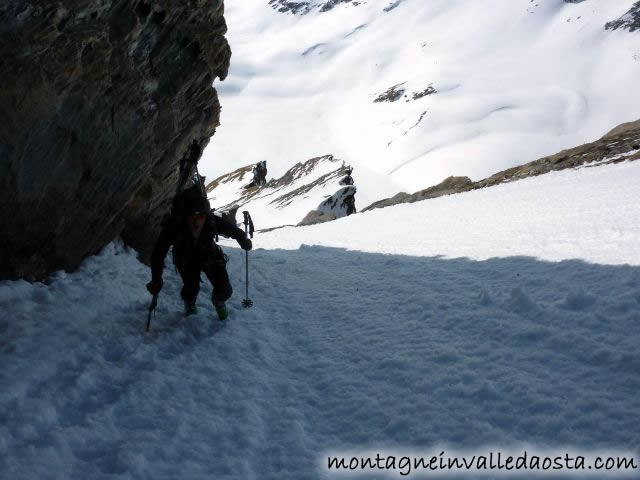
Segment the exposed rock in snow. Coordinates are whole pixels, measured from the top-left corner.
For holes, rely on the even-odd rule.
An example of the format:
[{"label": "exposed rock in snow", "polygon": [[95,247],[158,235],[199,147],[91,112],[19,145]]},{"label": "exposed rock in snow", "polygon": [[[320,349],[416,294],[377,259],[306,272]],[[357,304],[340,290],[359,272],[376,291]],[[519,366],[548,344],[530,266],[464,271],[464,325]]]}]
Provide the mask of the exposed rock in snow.
[{"label": "exposed rock in snow", "polygon": [[404,97],[407,102],[418,100],[426,96],[435,94],[437,91],[431,83],[425,88],[421,90],[411,92],[410,96],[405,93],[407,89],[403,86],[407,83],[403,82],[389,88],[385,91],[377,95],[377,97],[372,101],[375,103],[388,102],[392,103],[397,101]]},{"label": "exposed rock in snow", "polygon": [[633,32],[638,29],[640,29],[640,0],[633,5],[629,11],[618,19],[614,21],[608,22],[604,27],[609,30],[625,29]]},{"label": "exposed rock in snow", "polygon": [[350,4],[356,6],[363,2],[352,0],[325,0],[323,1],[313,0],[295,1],[287,0],[269,0],[269,5],[280,12],[285,13],[299,14],[303,15],[309,13],[312,9],[317,9],[321,12],[326,12],[341,4]]},{"label": "exposed rock in snow", "polygon": [[348,186],[341,189],[329,198],[321,203],[318,208],[308,213],[297,226],[302,226],[329,221],[356,213],[355,201],[356,187],[352,186]]},{"label": "exposed rock in snow", "polygon": [[387,6],[383,8],[383,10],[384,12],[388,12],[394,9],[401,4],[404,0],[395,0]]},{"label": "exposed rock in snow", "polygon": [[391,87],[384,92],[380,93],[373,101],[374,103],[389,102],[394,102],[399,100],[404,94],[406,90],[402,87],[406,82],[401,83]]},{"label": "exposed rock in snow", "polygon": [[615,128],[597,141],[557,153],[523,165],[499,172],[485,179],[475,182],[466,177],[449,177],[440,184],[412,194],[402,192],[390,198],[377,201],[366,207],[362,211],[385,207],[403,203],[410,203],[436,197],[492,186],[546,173],[552,171],[583,166],[593,166],[617,163],[624,161],[634,161],[640,159],[640,120],[626,123]]},{"label": "exposed rock in snow", "polygon": [[437,91],[431,83],[428,87],[421,91],[415,92],[412,93],[411,99],[413,100],[417,100],[426,96],[431,95],[437,93]]},{"label": "exposed rock in snow", "polygon": [[297,226],[306,226],[336,220],[336,215],[332,213],[328,212],[324,212],[319,210],[313,210],[309,212]]},{"label": "exposed rock in snow", "polygon": [[516,167],[495,174],[486,179],[476,182],[474,188],[482,188],[519,179],[542,174],[552,171],[583,166],[600,165],[619,162],[627,160],[632,161],[640,159],[640,120],[620,125],[597,141],[559,152],[559,153]]},{"label": "exposed rock in snow", "polygon": [[473,182],[467,177],[449,177],[439,184],[420,191],[410,195],[404,192],[398,194],[391,198],[377,201],[362,210],[365,211],[377,208],[381,208],[403,203],[411,203],[432,198],[458,193],[472,189]]}]

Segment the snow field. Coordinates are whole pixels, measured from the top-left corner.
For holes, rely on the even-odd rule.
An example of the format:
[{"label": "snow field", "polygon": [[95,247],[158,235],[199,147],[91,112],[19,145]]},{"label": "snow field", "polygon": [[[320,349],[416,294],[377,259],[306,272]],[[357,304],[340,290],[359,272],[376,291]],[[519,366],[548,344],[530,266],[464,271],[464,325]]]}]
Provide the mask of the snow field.
[{"label": "snow field", "polygon": [[[239,307],[244,294],[244,251],[226,246],[233,289],[230,320],[220,324],[210,304],[211,286],[203,282],[198,315],[184,319],[179,295],[180,281],[167,263],[165,281],[151,335],[143,332],[150,297],[144,287],[151,273],[125,248],[113,243],[73,274],[56,273],[48,284],[0,282],[0,477],[10,479],[61,478],[166,478],[275,479],[334,478],[320,468],[328,451],[377,449],[418,450],[444,445],[459,449],[525,444],[564,452],[566,448],[638,450],[640,446],[640,364],[638,324],[640,320],[640,256],[630,246],[638,241],[638,203],[630,193],[637,180],[638,164],[624,164],[556,173],[481,191],[380,210],[317,226],[277,231],[255,237],[256,250],[250,253],[252,310]],[[470,230],[459,230],[478,212],[486,212],[474,226],[487,229],[469,241]],[[423,231],[406,219],[417,216],[430,220]],[[560,205],[566,222],[554,223]],[[497,191],[503,209],[493,209]],[[287,250],[274,246],[288,238]],[[610,247],[598,255],[596,243]],[[354,235],[354,222],[365,222]],[[448,233],[449,242],[434,242]],[[528,204],[534,194],[539,204]]]},{"label": "snow field", "polygon": [[[261,236],[259,244],[267,248],[297,249],[301,244],[314,244],[362,251],[419,256],[467,257],[477,260],[492,258],[525,255],[551,261],[577,258],[596,263],[640,265],[640,204],[636,188],[640,180],[640,165],[637,161],[615,165],[565,170],[473,191],[385,209],[377,209],[324,224],[301,228],[280,229]],[[255,222],[259,222],[259,212],[254,212]]]}]

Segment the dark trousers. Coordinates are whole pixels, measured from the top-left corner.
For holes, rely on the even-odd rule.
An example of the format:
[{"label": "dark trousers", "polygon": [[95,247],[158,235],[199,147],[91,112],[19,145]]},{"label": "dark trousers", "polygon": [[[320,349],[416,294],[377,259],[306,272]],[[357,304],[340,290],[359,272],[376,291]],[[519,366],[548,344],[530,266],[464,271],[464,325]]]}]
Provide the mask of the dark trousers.
[{"label": "dark trousers", "polygon": [[195,302],[200,289],[200,276],[201,272],[205,273],[212,285],[213,289],[212,300],[214,304],[224,302],[231,297],[233,291],[226,267],[226,259],[220,247],[215,246],[208,260],[203,262],[193,258],[186,258],[182,265],[178,265],[178,269],[183,281],[183,287],[181,291],[181,295],[184,300],[188,302]]}]

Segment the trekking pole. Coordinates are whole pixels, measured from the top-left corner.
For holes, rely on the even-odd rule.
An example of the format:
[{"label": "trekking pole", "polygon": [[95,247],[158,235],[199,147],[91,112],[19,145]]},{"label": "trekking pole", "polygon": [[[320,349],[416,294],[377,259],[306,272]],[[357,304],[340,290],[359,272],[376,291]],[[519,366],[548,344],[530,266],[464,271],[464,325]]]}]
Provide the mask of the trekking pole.
[{"label": "trekking pole", "polygon": [[[248,294],[249,281],[248,272],[248,250],[245,250],[246,279],[246,298],[242,302],[242,306],[245,308],[250,308],[254,305]],[[243,211],[245,231],[245,235],[249,234],[251,238],[253,238],[254,228],[252,220],[250,215],[248,211]]]},{"label": "trekking pole", "polygon": [[158,295],[160,294],[156,293],[157,294],[153,295],[152,301],[149,308],[148,317],[146,327],[146,332],[149,332],[151,327],[151,321],[152,313],[154,312],[157,305]]}]

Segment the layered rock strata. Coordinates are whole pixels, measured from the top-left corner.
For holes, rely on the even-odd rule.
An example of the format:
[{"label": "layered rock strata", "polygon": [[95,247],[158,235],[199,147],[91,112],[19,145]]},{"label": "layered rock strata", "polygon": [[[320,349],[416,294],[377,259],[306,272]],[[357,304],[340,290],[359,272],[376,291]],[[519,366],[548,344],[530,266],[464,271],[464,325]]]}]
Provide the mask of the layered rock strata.
[{"label": "layered rock strata", "polygon": [[225,37],[226,29],[222,0],[89,0],[83,1],[5,0],[0,6],[0,197],[0,278],[42,278],[55,269],[74,270],[85,257],[96,252],[120,234],[145,257],[155,239],[161,219],[175,191],[178,164],[194,140],[202,150],[219,124],[220,105],[212,85],[215,78],[226,78],[231,52]]}]

